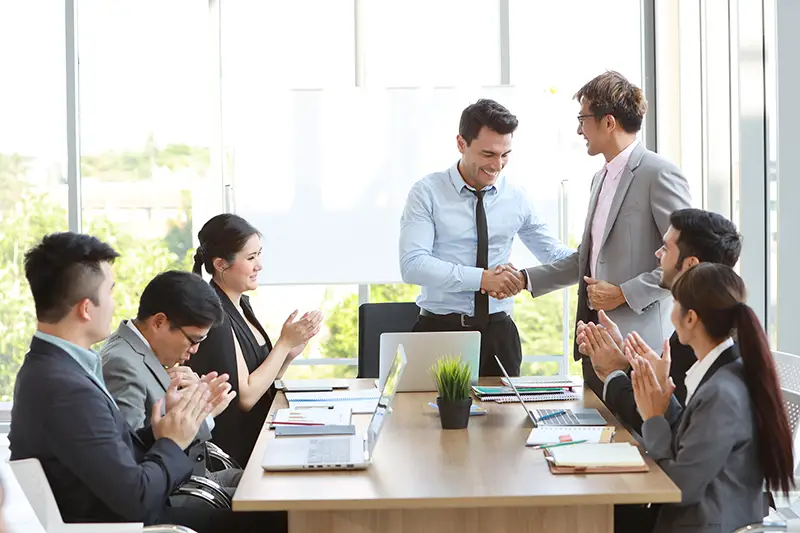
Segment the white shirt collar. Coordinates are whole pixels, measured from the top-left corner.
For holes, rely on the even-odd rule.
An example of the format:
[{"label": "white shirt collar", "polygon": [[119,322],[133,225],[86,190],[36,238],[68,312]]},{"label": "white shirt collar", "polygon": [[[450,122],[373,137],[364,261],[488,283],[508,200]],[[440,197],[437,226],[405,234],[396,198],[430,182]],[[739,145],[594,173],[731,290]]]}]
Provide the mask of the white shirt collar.
[{"label": "white shirt collar", "polygon": [[152,349],[149,343],[135,325],[133,320],[128,320],[124,322],[142,341],[148,349]]},{"label": "white shirt collar", "polygon": [[687,404],[697,389],[704,376],[721,354],[734,345],[733,339],[729,337],[714,348],[702,359],[697,361],[686,373],[685,385],[687,389],[686,404]]}]

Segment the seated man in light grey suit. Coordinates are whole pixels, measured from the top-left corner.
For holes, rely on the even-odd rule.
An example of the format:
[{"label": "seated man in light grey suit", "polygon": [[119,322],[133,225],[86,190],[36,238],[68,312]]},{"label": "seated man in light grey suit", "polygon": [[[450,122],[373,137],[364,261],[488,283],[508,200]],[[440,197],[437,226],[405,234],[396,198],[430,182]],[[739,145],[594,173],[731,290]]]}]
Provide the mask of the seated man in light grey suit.
[{"label": "seated man in light grey suit", "polygon": [[[209,331],[222,317],[222,309],[216,292],[200,277],[189,272],[170,271],[160,274],[150,281],[141,296],[137,318],[133,320],[124,320],[101,349],[104,379],[124,418],[133,429],[141,428],[150,418],[152,406],[166,395],[171,379],[176,376],[181,378],[181,388],[200,380],[189,368],[181,365],[190,358]],[[194,474],[214,480],[232,495],[243,472],[239,469],[226,469],[215,472],[208,472],[206,442],[210,440],[214,422],[213,418],[227,407],[235,394],[229,392],[227,397],[211,414],[201,427],[193,444],[186,451],[196,464]]]},{"label": "seated man in light grey suit", "polygon": [[[637,331],[650,346],[660,346],[674,331],[670,321],[672,302],[669,291],[660,287],[661,269],[655,253],[662,245],[662,238],[670,225],[670,214],[677,210],[691,206],[689,184],[678,167],[648,149],[636,137],[648,107],[642,91],[616,72],[606,72],[587,83],[574,97],[581,103],[577,133],[585,139],[589,155],[603,154],[604,166],[592,179],[590,200],[582,240],[578,250],[570,256],[556,262],[527,269],[528,290],[535,297],[579,283],[577,321],[597,323],[597,312],[603,310],[624,331]],[[603,387],[587,356],[583,361],[584,382],[601,398]],[[582,356],[575,345],[574,356],[578,361]]]}]

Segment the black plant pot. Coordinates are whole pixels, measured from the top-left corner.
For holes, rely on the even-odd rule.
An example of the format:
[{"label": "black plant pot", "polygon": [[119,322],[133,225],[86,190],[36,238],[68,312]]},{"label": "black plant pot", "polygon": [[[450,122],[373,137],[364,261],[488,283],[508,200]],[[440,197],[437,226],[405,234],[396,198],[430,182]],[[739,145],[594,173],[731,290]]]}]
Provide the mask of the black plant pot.
[{"label": "black plant pot", "polygon": [[470,410],[472,403],[472,398],[467,398],[463,400],[454,401],[437,398],[437,403],[439,410],[441,424],[443,429],[463,429],[467,428],[469,420]]}]

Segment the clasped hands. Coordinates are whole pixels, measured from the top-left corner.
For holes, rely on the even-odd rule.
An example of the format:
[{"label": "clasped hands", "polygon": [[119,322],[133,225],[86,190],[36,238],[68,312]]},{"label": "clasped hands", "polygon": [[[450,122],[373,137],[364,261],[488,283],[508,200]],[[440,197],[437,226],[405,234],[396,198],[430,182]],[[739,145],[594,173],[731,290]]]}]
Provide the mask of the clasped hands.
[{"label": "clasped hands", "polygon": [[616,324],[601,310],[599,314],[600,324],[577,322],[576,337],[579,351],[583,354],[589,356],[595,372],[603,382],[614,371],[627,371],[628,367],[632,368],[631,377],[637,408],[643,420],[662,415],[666,412],[675,386],[669,375],[671,360],[671,353],[668,339],[664,341],[663,352],[660,357],[635,331],[624,338]]},{"label": "clasped hands", "polygon": [[516,269],[511,263],[497,265],[494,269],[483,270],[480,289],[482,293],[488,293],[491,297],[499,300],[507,298],[515,295],[526,288],[525,283],[525,278],[522,272]]},{"label": "clasped hands", "polygon": [[236,395],[230,383],[228,374],[219,375],[215,371],[201,377],[194,373],[191,368],[185,366],[177,365],[167,369],[167,373],[171,380],[166,397],[166,405],[167,409],[177,404],[183,394],[192,386],[205,384],[211,396],[209,401],[212,405],[211,415],[215,417],[225,410]]}]

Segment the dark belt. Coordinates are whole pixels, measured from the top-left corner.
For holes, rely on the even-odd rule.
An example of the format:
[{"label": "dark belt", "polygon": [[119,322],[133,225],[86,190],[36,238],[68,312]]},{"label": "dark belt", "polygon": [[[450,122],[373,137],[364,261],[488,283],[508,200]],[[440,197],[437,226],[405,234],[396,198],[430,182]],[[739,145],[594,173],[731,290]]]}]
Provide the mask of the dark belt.
[{"label": "dark belt", "polygon": [[[457,324],[464,328],[474,328],[478,327],[474,317],[467,315],[455,313],[451,313],[442,315],[432,313],[424,309],[420,309],[420,316],[441,321],[441,322],[446,323]],[[505,312],[497,312],[489,315],[488,318],[490,323],[503,321],[509,318],[509,315]]]}]

